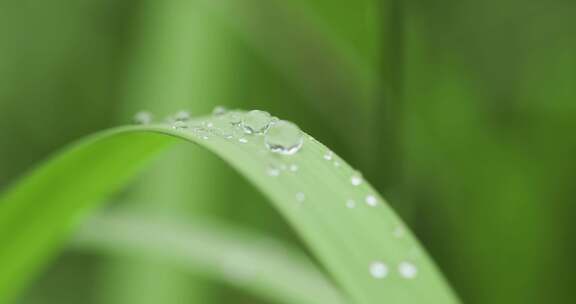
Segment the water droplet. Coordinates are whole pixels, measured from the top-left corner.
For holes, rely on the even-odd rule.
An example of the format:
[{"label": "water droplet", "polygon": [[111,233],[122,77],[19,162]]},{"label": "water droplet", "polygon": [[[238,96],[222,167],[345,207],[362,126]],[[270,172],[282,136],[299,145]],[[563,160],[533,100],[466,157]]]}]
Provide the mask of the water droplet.
[{"label": "water droplet", "polygon": [[230,111],[225,115],[228,122],[233,125],[238,125],[241,123],[242,119],[242,113],[237,111]]},{"label": "water droplet", "polygon": [[408,279],[412,279],[416,277],[418,273],[418,269],[417,268],[413,263],[405,261],[404,261],[399,264],[398,269],[399,272],[402,277]]},{"label": "water droplet", "polygon": [[296,193],[296,200],[299,202],[303,202],[305,199],[305,194],[303,192],[300,192]]},{"label": "water droplet", "polygon": [[365,200],[368,205],[373,207],[377,205],[378,201],[378,199],[373,195],[368,195]]},{"label": "water droplet", "polygon": [[280,169],[274,166],[269,166],[267,169],[267,174],[270,176],[275,177],[279,176],[281,172]]},{"label": "water droplet", "polygon": [[403,228],[400,226],[399,226],[395,228],[393,232],[394,237],[398,238],[402,238],[403,237],[405,232]]},{"label": "water droplet", "polygon": [[227,113],[227,109],[223,106],[217,106],[213,109],[212,114],[214,116],[219,116],[223,115]]},{"label": "water droplet", "polygon": [[292,155],[298,152],[301,148],[303,144],[303,136],[301,130],[293,123],[286,121],[278,121],[270,127],[265,136],[265,144],[268,149],[273,152],[285,155]]},{"label": "water droplet", "polygon": [[333,158],[333,152],[331,151],[329,151],[323,156],[325,160],[332,160]]},{"label": "water droplet", "polygon": [[268,112],[259,110],[253,110],[245,114],[242,118],[241,125],[245,133],[250,134],[261,134],[265,132],[269,127],[272,120],[271,116]]},{"label": "water droplet", "polygon": [[351,199],[346,202],[346,207],[350,209],[352,209],[356,207],[356,202],[353,200]]},{"label": "water droplet", "polygon": [[188,128],[189,126],[187,122],[179,120],[177,120],[172,123],[172,128],[178,130],[183,130]]},{"label": "water droplet", "polygon": [[239,142],[244,144],[248,143],[248,140],[246,138],[242,137],[238,139]]},{"label": "water droplet", "polygon": [[299,166],[296,164],[292,164],[291,166],[290,164],[290,168],[289,166],[290,171],[295,172],[299,170]]},{"label": "water droplet", "polygon": [[339,161],[334,161],[334,166],[337,168],[339,168],[341,165]]},{"label": "water droplet", "polygon": [[134,121],[135,123],[144,125],[149,124],[152,122],[153,117],[151,113],[147,111],[138,111],[134,116]]},{"label": "water droplet", "polygon": [[369,271],[372,277],[373,277],[377,279],[381,279],[385,278],[388,274],[389,270],[387,265],[381,261],[373,261],[369,266]]},{"label": "water droplet", "polygon": [[203,120],[202,125],[205,127],[210,129],[214,127],[214,126],[213,122],[209,121],[204,121]]},{"label": "water droplet", "polygon": [[190,118],[190,113],[187,111],[178,111],[174,116],[174,120],[177,121],[188,121]]},{"label": "water droplet", "polygon": [[352,185],[357,186],[361,185],[363,181],[363,179],[361,175],[359,173],[355,173],[351,178],[350,180]]}]

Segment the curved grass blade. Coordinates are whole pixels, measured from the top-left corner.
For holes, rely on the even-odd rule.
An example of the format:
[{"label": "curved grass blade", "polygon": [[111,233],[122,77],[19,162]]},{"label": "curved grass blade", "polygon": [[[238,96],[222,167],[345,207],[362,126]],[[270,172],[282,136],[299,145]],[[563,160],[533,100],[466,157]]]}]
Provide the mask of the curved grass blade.
[{"label": "curved grass blade", "polygon": [[[93,205],[125,183],[149,157],[178,139],[196,143],[216,154],[241,173],[266,195],[302,238],[320,262],[354,303],[380,303],[387,300],[396,303],[457,303],[458,301],[414,237],[378,194],[351,168],[325,147],[310,137],[305,137],[304,146],[300,152],[289,157],[271,153],[265,148],[262,136],[239,135],[231,138],[206,128],[215,118],[192,120],[188,129],[176,129],[163,125],[121,127],[95,135],[74,145],[29,175],[0,199],[0,243],[4,247],[0,254],[0,302],[13,294],[56,248],[60,241],[70,229],[75,219],[89,211]],[[269,174],[271,167],[281,169],[281,174]],[[282,170],[285,166],[298,170]]]},{"label": "curved grass blade", "polygon": [[187,223],[180,221],[175,222],[173,217],[167,218],[144,216],[133,216],[125,214],[106,214],[96,216],[83,225],[73,238],[72,248],[84,251],[135,257],[144,257],[219,280],[241,289],[249,291],[266,299],[278,303],[324,304],[326,303],[341,304],[347,303],[335,287],[325,277],[304,255],[273,240],[215,222]]}]

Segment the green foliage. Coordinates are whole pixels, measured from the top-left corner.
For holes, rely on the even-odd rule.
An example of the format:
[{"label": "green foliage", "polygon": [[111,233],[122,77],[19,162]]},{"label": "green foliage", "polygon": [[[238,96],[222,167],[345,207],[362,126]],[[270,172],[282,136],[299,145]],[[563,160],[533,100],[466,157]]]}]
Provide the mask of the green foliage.
[{"label": "green foliage", "polygon": [[[358,174],[325,147],[307,136],[304,148],[295,155],[281,157],[265,150],[262,136],[248,136],[245,143],[218,135],[197,135],[190,131],[175,130],[169,126],[152,126],[120,128],[93,136],[58,155],[17,184],[0,201],[0,242],[10,248],[1,252],[0,261],[0,293],[4,299],[11,297],[46,259],[69,229],[71,224],[128,179],[147,158],[178,138],[197,143],[215,153],[243,174],[271,200],[275,206],[288,220],[314,254],[354,303],[373,303],[385,300],[404,302],[432,301],[440,303],[457,302],[431,262],[400,220],[366,182],[361,182]],[[369,267],[375,261],[385,261],[390,273],[383,280],[370,276]],[[402,261],[415,264],[418,272],[416,279],[404,278],[397,269]],[[269,174],[270,166],[278,167],[296,165],[298,170],[287,170],[278,176]],[[346,202],[351,199],[359,204],[354,208],[347,208]],[[196,120],[192,125],[203,126],[208,120]],[[394,235],[398,228],[402,235]],[[370,195],[376,202],[369,202]]]}]

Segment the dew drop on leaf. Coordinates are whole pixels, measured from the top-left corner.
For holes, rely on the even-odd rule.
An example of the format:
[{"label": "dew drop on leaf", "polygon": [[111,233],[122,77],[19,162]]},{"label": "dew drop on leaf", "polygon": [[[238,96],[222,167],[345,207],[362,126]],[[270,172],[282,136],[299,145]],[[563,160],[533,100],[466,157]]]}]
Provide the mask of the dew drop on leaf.
[{"label": "dew drop on leaf", "polygon": [[363,180],[362,176],[358,173],[355,173],[350,179],[352,185],[354,186],[358,186],[362,184]]},{"label": "dew drop on leaf", "polygon": [[242,120],[242,113],[237,111],[231,111],[226,114],[225,113],[225,118],[228,122],[229,123],[236,126],[240,124]]},{"label": "dew drop on leaf", "polygon": [[369,265],[369,269],[370,275],[374,278],[378,279],[382,279],[386,277],[387,276],[389,271],[387,265],[381,261],[374,261]]},{"label": "dew drop on leaf", "polygon": [[368,195],[365,200],[368,205],[373,207],[377,205],[378,201],[378,199],[373,195]]},{"label": "dew drop on leaf", "polygon": [[178,111],[174,116],[174,120],[177,121],[181,121],[185,122],[189,120],[190,118],[190,113],[187,111]]},{"label": "dew drop on leaf", "polygon": [[346,207],[350,209],[352,209],[356,207],[356,202],[353,200],[351,199],[346,202]]},{"label": "dew drop on leaf", "polygon": [[248,143],[248,140],[246,138],[242,137],[238,139],[239,142],[244,144]]},{"label": "dew drop on leaf", "polygon": [[241,121],[241,126],[245,133],[250,134],[261,134],[265,132],[269,127],[272,120],[271,116],[268,112],[259,110],[253,110],[249,112],[244,114]]},{"label": "dew drop on leaf", "polygon": [[274,177],[279,176],[281,172],[280,169],[274,166],[269,166],[267,169],[267,174],[270,176]]},{"label": "dew drop on leaf", "polygon": [[227,109],[225,107],[221,106],[217,106],[213,109],[212,114],[214,116],[221,116],[227,113]]},{"label": "dew drop on leaf", "polygon": [[287,155],[292,155],[298,152],[303,145],[303,136],[301,130],[293,123],[286,121],[278,121],[272,125],[266,133],[264,141],[267,148],[272,152]]},{"label": "dew drop on leaf", "polygon": [[409,279],[413,279],[417,276],[418,270],[416,266],[412,263],[411,262],[403,261],[398,266],[398,270],[400,274],[403,278]]},{"label": "dew drop on leaf", "polygon": [[323,156],[325,160],[332,160],[333,158],[333,152],[331,151],[327,151],[329,152],[325,152],[327,153],[323,155],[325,156]]},{"label": "dew drop on leaf", "polygon": [[189,126],[187,122],[179,120],[177,120],[172,123],[172,128],[178,130],[183,130],[188,128]]},{"label": "dew drop on leaf", "polygon": [[292,164],[291,166],[290,164],[290,168],[289,166],[290,171],[295,172],[299,170],[299,166],[296,164]]},{"label": "dew drop on leaf", "polygon": [[133,119],[136,124],[146,125],[151,123],[153,118],[152,114],[150,112],[146,111],[140,111],[135,114]]},{"label": "dew drop on leaf", "polygon": [[398,238],[402,238],[403,237],[405,232],[404,233],[404,229],[400,226],[399,226],[395,228],[393,232],[394,237]]},{"label": "dew drop on leaf", "polygon": [[296,200],[299,202],[303,202],[305,199],[305,194],[303,192],[300,192],[296,193]]}]

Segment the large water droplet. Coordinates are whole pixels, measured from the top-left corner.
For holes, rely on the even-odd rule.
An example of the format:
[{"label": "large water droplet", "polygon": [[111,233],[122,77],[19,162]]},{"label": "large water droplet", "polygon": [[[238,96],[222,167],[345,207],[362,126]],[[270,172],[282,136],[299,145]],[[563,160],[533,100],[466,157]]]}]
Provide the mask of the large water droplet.
[{"label": "large water droplet", "polygon": [[244,114],[242,118],[241,125],[245,133],[250,134],[261,134],[265,132],[269,127],[272,120],[271,115],[267,112],[259,110],[253,110],[249,112]]},{"label": "large water droplet", "polygon": [[369,271],[372,277],[373,277],[377,279],[381,279],[385,278],[388,274],[389,270],[387,265],[381,261],[373,261],[369,266]]},{"label": "large water droplet", "polygon": [[408,279],[412,279],[416,277],[418,273],[418,269],[417,268],[413,263],[405,261],[404,261],[399,264],[398,269],[399,272],[402,277]]},{"label": "large water droplet", "polygon": [[147,111],[138,111],[134,116],[134,121],[135,123],[144,125],[149,124],[152,122],[153,117],[151,113]]},{"label": "large water droplet", "polygon": [[292,155],[298,152],[301,148],[303,144],[303,136],[301,130],[293,123],[286,121],[278,121],[270,127],[265,136],[265,144],[268,149],[273,152],[285,155]]}]

